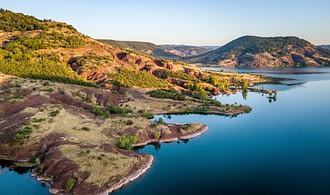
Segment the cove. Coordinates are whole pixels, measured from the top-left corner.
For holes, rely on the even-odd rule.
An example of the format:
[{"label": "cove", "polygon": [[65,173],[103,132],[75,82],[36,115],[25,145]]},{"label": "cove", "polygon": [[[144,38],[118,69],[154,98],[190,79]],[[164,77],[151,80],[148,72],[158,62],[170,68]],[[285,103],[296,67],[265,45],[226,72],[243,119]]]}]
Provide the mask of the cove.
[{"label": "cove", "polygon": [[330,80],[329,69],[316,69],[324,74],[270,74],[273,76],[293,78],[297,81],[302,81],[300,85],[292,85],[284,83],[280,85],[267,85],[267,87],[275,87],[279,91],[276,101],[269,102],[266,97],[256,93],[248,93],[245,100],[240,93],[229,96],[221,96],[215,97],[225,103],[236,103],[247,104],[253,108],[251,113],[232,118],[210,115],[172,115],[168,118],[161,116],[166,122],[179,123],[200,122],[208,125],[209,129],[206,133],[194,139],[155,146],[150,145],[138,150],[139,152],[152,154],[155,160],[150,170],[140,178],[115,193],[115,195],[150,194],[239,194],[330,194],[330,105],[329,101],[330,93]]}]

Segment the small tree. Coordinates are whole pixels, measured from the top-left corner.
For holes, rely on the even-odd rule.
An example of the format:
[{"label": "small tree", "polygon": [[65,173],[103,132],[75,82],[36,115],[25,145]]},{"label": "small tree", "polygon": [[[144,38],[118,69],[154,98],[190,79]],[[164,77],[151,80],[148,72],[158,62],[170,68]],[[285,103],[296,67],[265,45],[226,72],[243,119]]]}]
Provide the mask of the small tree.
[{"label": "small tree", "polygon": [[160,139],[161,135],[161,131],[157,130],[155,131],[154,131],[153,135],[155,139]]},{"label": "small tree", "polygon": [[246,80],[244,80],[242,86],[243,91],[247,91],[247,90],[249,86],[249,82]]},{"label": "small tree", "polygon": [[74,186],[76,181],[74,181],[76,180],[70,177],[67,181],[65,188],[65,192],[70,192]]}]

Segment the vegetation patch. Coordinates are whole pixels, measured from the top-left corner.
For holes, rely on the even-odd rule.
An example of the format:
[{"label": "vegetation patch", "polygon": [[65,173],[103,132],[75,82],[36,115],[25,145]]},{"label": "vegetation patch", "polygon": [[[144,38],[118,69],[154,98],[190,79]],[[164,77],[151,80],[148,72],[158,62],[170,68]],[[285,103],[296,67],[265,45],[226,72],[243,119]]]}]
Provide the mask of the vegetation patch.
[{"label": "vegetation patch", "polygon": [[127,108],[122,108],[116,105],[110,105],[107,110],[109,110],[107,111],[111,114],[116,114],[125,115],[132,112],[133,111]]},{"label": "vegetation patch", "polygon": [[65,192],[67,192],[67,193],[71,191],[73,188],[76,182],[76,180],[71,177],[67,180],[65,188]]},{"label": "vegetation patch", "polygon": [[132,150],[132,145],[137,143],[138,141],[138,137],[135,135],[125,135],[121,137],[117,140],[116,145],[119,148],[123,149]]},{"label": "vegetation patch", "polygon": [[192,126],[192,124],[185,124],[183,125],[182,125],[181,129],[185,131],[189,130]]},{"label": "vegetation patch", "polygon": [[176,100],[183,101],[187,98],[185,96],[173,90],[168,90],[160,89],[156,89],[158,90],[153,90],[146,93],[151,96],[151,97],[163,99],[171,99]]},{"label": "vegetation patch", "polygon": [[11,143],[16,144],[22,144],[24,143],[24,139],[29,138],[29,136],[32,132],[32,128],[28,126],[24,126],[26,127],[21,128],[15,136],[11,139]]},{"label": "vegetation patch", "polygon": [[160,139],[161,135],[161,131],[159,130],[157,130],[153,132],[153,135],[155,139]]},{"label": "vegetation patch", "polygon": [[196,81],[198,80],[197,78],[186,73],[182,71],[173,71],[165,69],[157,69],[156,72],[160,75],[162,75],[162,77],[167,78],[176,78],[184,80],[192,81]]},{"label": "vegetation patch", "polygon": [[142,115],[144,118],[150,119],[154,118],[154,114],[153,114],[149,112],[143,112]]},{"label": "vegetation patch", "polygon": [[93,107],[91,112],[96,116],[102,116],[106,118],[110,117],[109,116],[109,112],[106,110],[98,106],[94,106],[96,107]]},{"label": "vegetation patch", "polygon": [[1,29],[7,32],[20,31],[42,30],[46,28],[45,27],[40,20],[36,19],[35,17],[24,15],[25,14],[14,13],[8,10],[0,9],[0,29]]},{"label": "vegetation patch", "polygon": [[162,118],[160,118],[157,120],[152,121],[151,126],[152,127],[154,128],[158,126],[158,125],[162,125],[165,124],[165,123]]},{"label": "vegetation patch", "polygon": [[159,78],[145,71],[132,71],[124,69],[118,69],[116,73],[110,73],[108,77],[112,80],[113,84],[125,87],[129,87],[137,86],[143,88],[168,88],[170,85],[167,81]]}]

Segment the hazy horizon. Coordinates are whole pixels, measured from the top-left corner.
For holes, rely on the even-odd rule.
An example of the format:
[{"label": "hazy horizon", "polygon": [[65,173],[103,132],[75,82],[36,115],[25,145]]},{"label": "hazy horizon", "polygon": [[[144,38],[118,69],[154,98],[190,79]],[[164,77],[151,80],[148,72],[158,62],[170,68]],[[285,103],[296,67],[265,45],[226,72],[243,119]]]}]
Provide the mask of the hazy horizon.
[{"label": "hazy horizon", "polygon": [[241,36],[249,35],[266,37],[283,36],[296,36],[307,40],[317,45],[330,44],[330,26],[322,21],[330,21],[330,1],[321,0],[307,1],[300,1],[296,0],[288,1],[281,0],[269,2],[258,0],[245,1],[241,0],[227,1],[221,0],[217,1],[207,0],[158,1],[144,0],[138,1],[128,0],[111,2],[103,0],[96,2],[84,2],[73,0],[69,2],[62,0],[54,2],[46,2],[39,0],[32,0],[28,2],[22,2],[18,0],[1,0],[0,8],[35,16],[41,19],[50,19],[71,24],[81,32],[97,39],[106,39],[151,42],[157,44],[171,44],[205,46],[221,46]]}]

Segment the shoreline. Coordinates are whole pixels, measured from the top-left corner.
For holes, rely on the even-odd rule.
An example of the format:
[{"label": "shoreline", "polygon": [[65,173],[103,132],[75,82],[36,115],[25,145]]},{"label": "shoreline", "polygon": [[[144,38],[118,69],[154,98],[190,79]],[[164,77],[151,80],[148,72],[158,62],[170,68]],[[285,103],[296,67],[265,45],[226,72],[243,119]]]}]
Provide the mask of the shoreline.
[{"label": "shoreline", "polygon": [[[142,176],[142,175],[148,171],[152,165],[154,157],[152,155],[146,154],[144,155],[148,155],[149,158],[147,162],[144,166],[137,170],[133,173],[124,178],[114,186],[106,191],[102,193],[98,194],[101,195],[106,195],[110,194],[115,191],[118,190],[126,185]],[[203,126],[199,131],[189,134],[171,138],[159,139],[160,140],[155,139],[151,139],[145,142],[140,143],[132,145],[134,147],[142,147],[150,144],[157,143],[166,143],[175,141],[179,140],[190,139],[198,136],[204,133],[208,130],[208,126],[207,125],[203,125]]]},{"label": "shoreline", "polygon": [[[146,155],[148,159],[146,163],[141,167],[129,175],[125,177],[115,185],[107,190],[98,194],[99,195],[106,195],[110,194],[115,191],[116,191],[132,182],[137,179],[141,177],[144,174],[151,168],[154,158],[152,155],[148,154],[139,154],[142,155]],[[159,143],[167,143],[175,141],[182,140],[191,139],[201,135],[207,131],[208,130],[208,126],[207,125],[203,125],[198,131],[185,135],[183,135],[171,138],[157,139],[150,139],[147,141],[132,145],[134,147],[142,147],[150,144]],[[45,184],[49,189],[47,190],[52,194],[57,194],[62,190],[53,188],[51,186],[52,179],[39,176],[33,171],[32,172],[30,176],[36,178],[36,180],[40,182]]]},{"label": "shoreline", "polygon": [[188,115],[192,114],[209,115],[216,115],[228,117],[232,117],[237,116],[243,114],[250,113],[244,110],[234,111],[230,112],[220,111],[211,111],[213,110],[205,112],[198,113],[200,112],[184,112],[186,113],[178,112],[158,112],[154,114],[157,115]]},{"label": "shoreline", "polygon": [[131,145],[134,147],[142,147],[150,144],[161,143],[167,143],[175,141],[182,140],[191,139],[200,135],[204,133],[208,130],[208,127],[206,125],[202,125],[204,126],[199,131],[191,133],[191,134],[184,135],[171,138],[157,139],[150,139],[144,142],[139,143]]},{"label": "shoreline", "polygon": [[146,154],[144,155],[147,155],[149,159],[148,160],[143,167],[142,167],[126,177],[125,177],[114,186],[107,190],[99,194],[100,195],[106,195],[110,194],[115,191],[118,190],[126,185],[142,176],[143,174],[147,172],[147,171],[152,165],[154,158],[152,155]]}]

